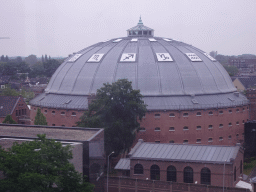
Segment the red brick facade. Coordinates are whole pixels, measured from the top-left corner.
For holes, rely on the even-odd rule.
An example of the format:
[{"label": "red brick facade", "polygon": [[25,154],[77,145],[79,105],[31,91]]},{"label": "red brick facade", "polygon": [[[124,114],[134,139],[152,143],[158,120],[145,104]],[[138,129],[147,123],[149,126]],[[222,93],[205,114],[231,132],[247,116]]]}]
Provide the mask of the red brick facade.
[{"label": "red brick facade", "polygon": [[[189,144],[202,143],[200,144],[223,145],[233,145],[244,140],[243,136],[244,130],[244,124],[249,118],[249,106],[241,106],[237,107],[218,109],[198,110],[188,111],[148,111],[140,123],[141,127],[146,129],[138,132],[137,139],[142,139],[147,142],[151,142],[170,143],[168,142],[183,143],[186,139]],[[41,108],[42,111],[46,117],[49,126],[62,126],[71,127],[76,125],[76,123],[83,114],[84,111],[59,109]],[[33,124],[36,113],[37,107],[31,107],[31,119]],[[155,128],[160,128],[160,130],[155,130]],[[73,112],[77,115],[72,115]]]},{"label": "red brick facade", "polygon": [[247,89],[246,91],[246,95],[250,102],[250,118],[248,119],[252,120],[256,120],[256,90],[254,89]]}]

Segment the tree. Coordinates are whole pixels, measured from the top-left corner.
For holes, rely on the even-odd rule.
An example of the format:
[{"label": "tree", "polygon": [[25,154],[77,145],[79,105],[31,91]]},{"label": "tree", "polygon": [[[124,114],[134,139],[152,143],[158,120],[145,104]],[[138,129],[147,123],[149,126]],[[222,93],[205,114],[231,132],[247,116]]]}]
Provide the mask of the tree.
[{"label": "tree", "polygon": [[105,128],[105,149],[108,155],[111,151],[115,151],[115,155],[118,155],[119,153],[128,151],[132,145],[135,138],[136,130],[138,130],[140,126],[139,122],[145,114],[146,110],[146,105],[145,105],[139,90],[133,90],[132,83],[126,79],[121,79],[111,84],[107,83],[101,88],[97,90],[96,98],[92,102],[89,106],[87,111],[81,117],[79,122],[77,122],[77,125],[83,127],[100,127]]},{"label": "tree", "polygon": [[25,62],[30,66],[31,66],[37,63],[37,59],[36,55],[29,55],[29,56],[25,58]]},{"label": "tree", "polygon": [[34,124],[37,125],[47,125],[46,117],[43,115],[40,108],[37,109],[37,115],[36,113]]},{"label": "tree", "polygon": [[44,58],[43,54],[41,59],[42,63],[44,63]]},{"label": "tree", "polygon": [[43,64],[44,68],[44,72],[45,76],[50,77],[51,77],[56,70],[60,65],[60,64],[57,60],[53,59],[49,60],[51,59],[46,60]]},{"label": "tree", "polygon": [[224,66],[224,67],[231,77],[232,76],[233,76],[237,74],[238,72],[238,70],[236,66]]},{"label": "tree", "polygon": [[93,185],[82,179],[82,175],[76,171],[73,165],[68,161],[72,159],[71,145],[63,147],[61,143],[54,140],[46,139],[46,135],[37,135],[38,139],[31,141],[27,141],[20,144],[16,143],[8,150],[3,150],[0,145],[0,170],[2,170],[4,174],[4,179],[0,180],[0,191],[21,192],[28,192],[41,191],[56,192],[60,191],[67,192],[93,192]]},{"label": "tree", "polygon": [[10,86],[6,86],[8,87],[2,91],[1,95],[4,96],[19,96],[19,91],[18,93],[15,89],[11,89]]},{"label": "tree", "polygon": [[1,123],[12,124],[17,124],[15,120],[14,121],[12,117],[9,113],[5,118],[3,122]]},{"label": "tree", "polygon": [[1,57],[1,61],[4,62],[5,62],[5,58],[3,54]]}]

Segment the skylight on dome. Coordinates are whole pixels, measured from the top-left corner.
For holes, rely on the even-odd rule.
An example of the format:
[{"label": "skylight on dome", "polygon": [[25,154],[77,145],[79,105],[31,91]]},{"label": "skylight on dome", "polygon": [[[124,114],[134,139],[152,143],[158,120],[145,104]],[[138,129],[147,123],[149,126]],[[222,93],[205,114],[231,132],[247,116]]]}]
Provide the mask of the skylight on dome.
[{"label": "skylight on dome", "polygon": [[208,54],[206,53],[203,54],[206,55],[210,60],[215,61],[217,60]]},{"label": "skylight on dome", "polygon": [[73,57],[68,60],[68,62],[74,62],[83,54],[75,54]]},{"label": "skylight on dome", "polygon": [[153,42],[157,41],[157,40],[153,38],[149,38],[149,41]]},{"label": "skylight on dome", "polygon": [[87,61],[90,62],[100,62],[104,54],[93,54],[89,60]]},{"label": "skylight on dome", "polygon": [[136,53],[123,53],[121,58],[120,61],[121,62],[135,62],[136,58]]},{"label": "skylight on dome", "polygon": [[185,53],[191,61],[195,62],[196,61],[203,61],[194,53]]},{"label": "skylight on dome", "polygon": [[169,53],[156,53],[157,57],[157,60],[160,61],[173,61],[173,60]]},{"label": "skylight on dome", "polygon": [[139,40],[136,38],[130,40],[133,42],[137,42]]},{"label": "skylight on dome", "polygon": [[117,39],[112,42],[119,42],[123,40],[121,39]]},{"label": "skylight on dome", "polygon": [[173,40],[165,38],[164,39],[164,40],[169,42]]}]

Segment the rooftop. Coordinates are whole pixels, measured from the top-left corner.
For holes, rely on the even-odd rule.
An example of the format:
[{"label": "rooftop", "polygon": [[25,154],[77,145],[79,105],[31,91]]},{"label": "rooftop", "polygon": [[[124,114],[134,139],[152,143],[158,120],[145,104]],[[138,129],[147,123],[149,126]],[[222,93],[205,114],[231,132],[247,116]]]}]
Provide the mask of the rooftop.
[{"label": "rooftop", "polygon": [[89,128],[67,127],[55,127],[41,126],[19,125],[14,125],[0,124],[0,136],[1,138],[5,137],[26,138],[37,138],[37,134],[46,134],[47,139],[52,139],[70,141],[88,141],[103,130],[104,129],[96,128]]}]

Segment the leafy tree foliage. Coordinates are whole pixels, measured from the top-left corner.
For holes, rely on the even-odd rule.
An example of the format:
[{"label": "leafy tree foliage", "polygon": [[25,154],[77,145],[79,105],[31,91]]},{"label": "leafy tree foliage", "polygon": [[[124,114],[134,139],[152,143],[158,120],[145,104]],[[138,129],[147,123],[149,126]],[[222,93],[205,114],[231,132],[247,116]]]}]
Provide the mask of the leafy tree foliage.
[{"label": "leafy tree foliage", "polygon": [[145,105],[139,90],[133,90],[132,83],[126,79],[122,79],[111,84],[107,83],[101,88],[97,90],[96,99],[92,101],[88,109],[81,118],[81,121],[77,123],[78,126],[87,127],[100,127],[105,128],[105,149],[108,155],[111,151],[115,151],[115,155],[117,155],[121,152],[129,151],[135,138],[136,131],[140,126],[139,122],[145,114],[146,110],[146,105]]},{"label": "leafy tree foliage", "polygon": [[14,121],[12,117],[9,113],[5,118],[3,122],[1,123],[12,124],[17,124],[15,120]]},{"label": "leafy tree foliage", "polygon": [[25,58],[25,62],[30,66],[31,66],[37,63],[37,59],[36,55],[32,55],[34,54],[30,55],[29,56]]},{"label": "leafy tree foliage", "polygon": [[39,107],[37,110],[37,115],[36,113],[34,124],[37,125],[47,125],[46,117],[45,117],[41,111],[41,110]]},{"label": "leafy tree foliage", "polygon": [[238,72],[238,70],[236,66],[224,66],[224,67],[231,77],[232,76],[233,76],[237,74]]},{"label": "leafy tree foliage", "polygon": [[63,147],[61,143],[53,140],[46,139],[45,135],[39,135],[37,140],[24,142],[20,144],[16,143],[8,150],[3,150],[0,145],[0,168],[4,173],[4,179],[0,180],[0,191],[7,192],[5,191],[16,192],[31,192],[40,191],[57,192],[61,191],[66,192],[93,192],[93,186],[81,178],[83,176],[77,172],[74,167],[69,161],[72,157],[71,147],[70,145]]},{"label": "leafy tree foliage", "polygon": [[6,86],[8,87],[4,89],[1,94],[3,96],[18,96],[21,94],[14,89],[11,89],[10,86]]},{"label": "leafy tree foliage", "polygon": [[51,59],[47,59],[45,63],[43,63],[44,68],[44,72],[45,76],[50,77],[51,77],[56,70],[60,65],[60,64],[57,60]]}]

